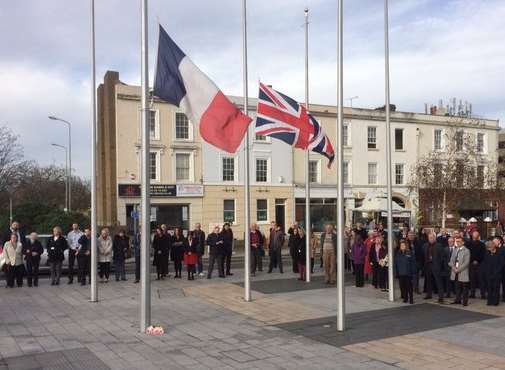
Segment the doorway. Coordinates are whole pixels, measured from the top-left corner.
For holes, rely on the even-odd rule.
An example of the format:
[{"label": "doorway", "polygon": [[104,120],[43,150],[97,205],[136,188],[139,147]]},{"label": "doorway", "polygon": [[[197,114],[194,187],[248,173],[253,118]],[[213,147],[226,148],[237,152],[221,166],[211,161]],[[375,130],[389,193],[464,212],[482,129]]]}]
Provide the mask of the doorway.
[{"label": "doorway", "polygon": [[285,229],[285,205],[286,199],[275,199],[275,220],[280,226],[281,224],[282,229]]}]

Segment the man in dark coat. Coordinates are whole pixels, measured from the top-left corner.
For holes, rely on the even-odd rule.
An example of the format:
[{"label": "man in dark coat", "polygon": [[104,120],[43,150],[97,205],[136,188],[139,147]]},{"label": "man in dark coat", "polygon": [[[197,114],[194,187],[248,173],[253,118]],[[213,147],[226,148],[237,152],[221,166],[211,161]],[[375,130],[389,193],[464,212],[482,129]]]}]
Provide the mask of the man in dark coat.
[{"label": "man in dark coat", "polygon": [[84,233],[78,240],[79,247],[77,249],[76,254],[78,269],[78,281],[82,286],[86,285],[86,278],[88,277],[90,283],[91,283],[90,270],[91,241],[91,228],[85,228]]},{"label": "man in dark coat", "polygon": [[282,248],[284,244],[285,240],[285,235],[280,225],[276,223],[275,229],[270,231],[269,249],[269,253],[270,261],[268,273],[271,273],[273,269],[278,266],[280,273],[283,273],[282,254]]},{"label": "man in dark coat", "polygon": [[449,273],[450,275],[449,264],[448,266],[450,260],[449,249],[440,242],[436,242],[433,247],[432,254],[432,272],[436,285],[439,297],[438,302],[440,303],[444,303],[444,298],[448,285]]},{"label": "man in dark coat", "polygon": [[482,274],[484,273],[484,269],[481,272],[480,265],[483,261],[486,251],[485,244],[480,238],[480,233],[476,230],[471,234],[472,240],[467,241],[466,245],[470,252],[470,265],[469,269],[470,277],[470,298],[475,298],[475,292],[477,288],[480,288],[480,294],[482,299],[486,299],[486,288]]},{"label": "man in dark coat", "polygon": [[219,273],[219,277],[223,278],[225,277],[223,259],[225,254],[222,235],[221,235],[219,226],[216,225],[211,233],[208,234],[207,238],[206,243],[209,247],[209,265],[207,275],[207,279],[211,279],[215,263],[217,262]]},{"label": "man in dark coat", "polygon": [[120,230],[118,234],[114,236],[113,243],[113,259],[115,271],[115,275],[116,281],[122,280],[126,282],[125,263],[126,258],[129,247],[129,239],[124,230]]},{"label": "man in dark coat", "polygon": [[481,269],[483,270],[483,274],[486,281],[487,293],[487,305],[498,305],[500,300],[500,285],[502,276],[502,272],[505,264],[505,255],[498,249],[493,241],[488,241],[486,244],[486,251],[484,259],[481,265]]},{"label": "man in dark coat", "polygon": [[[443,288],[441,293],[438,287],[439,285],[436,280],[437,278],[441,278],[446,272],[441,264],[446,260],[447,255],[441,244],[436,242],[436,234],[433,232],[428,235],[428,240],[424,245],[424,258],[425,264],[424,266],[426,294],[424,299],[432,299],[434,285],[439,291],[439,301],[443,301]],[[438,282],[442,285],[441,281]]]},{"label": "man in dark coat", "polygon": [[293,273],[298,273],[298,266],[296,258],[296,251],[297,235],[295,235],[298,228],[298,223],[295,222],[292,227],[291,226],[288,230],[288,247],[289,251],[292,261],[292,269]]},{"label": "man in dark coat", "polygon": [[419,288],[419,282],[424,270],[424,257],[423,241],[416,237],[414,231],[409,231],[407,234],[407,245],[411,253],[415,260],[416,273],[413,279],[413,288],[414,292],[418,294],[420,293]]},{"label": "man in dark coat", "polygon": [[12,233],[17,234],[18,239],[17,239],[23,246],[26,244],[26,240],[25,233],[21,230],[19,221],[13,221],[11,224],[10,228],[3,233],[1,243],[2,247],[7,241],[10,241]]}]

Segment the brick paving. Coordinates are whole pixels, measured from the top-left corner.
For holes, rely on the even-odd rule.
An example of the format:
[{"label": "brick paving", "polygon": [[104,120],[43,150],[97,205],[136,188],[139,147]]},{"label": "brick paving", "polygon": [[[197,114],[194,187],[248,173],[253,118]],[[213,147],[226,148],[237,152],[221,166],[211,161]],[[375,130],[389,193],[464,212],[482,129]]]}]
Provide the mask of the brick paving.
[{"label": "brick paving", "polygon": [[[358,341],[338,347],[281,326],[327,318],[335,314],[336,306],[335,290],[326,288],[314,289],[301,283],[297,288],[265,293],[253,292],[254,302],[243,302],[239,271],[230,279],[200,279],[192,282],[175,280],[155,281],[152,286],[152,322],[164,326],[166,334],[160,338],[138,333],[139,301],[139,286],[130,282],[99,284],[100,303],[89,303],[89,287],[83,288],[75,285],[51,287],[45,278],[39,288],[2,289],[0,295],[0,369],[79,369],[83,362],[91,369],[286,369],[392,369],[435,368],[441,364],[463,369],[502,368],[505,357],[500,348],[505,341],[505,318],[500,314],[456,310],[468,319],[448,321],[445,326],[418,326],[406,335],[400,331],[389,333],[389,338],[366,335],[367,325],[359,329],[365,333]],[[403,304],[387,302],[384,294],[369,288],[361,289],[347,287],[347,307],[350,314],[390,310],[389,316]],[[275,281],[295,275],[264,274],[253,279],[266,286],[287,283]],[[406,315],[403,322],[410,325]],[[365,351],[371,347],[378,350]]]}]

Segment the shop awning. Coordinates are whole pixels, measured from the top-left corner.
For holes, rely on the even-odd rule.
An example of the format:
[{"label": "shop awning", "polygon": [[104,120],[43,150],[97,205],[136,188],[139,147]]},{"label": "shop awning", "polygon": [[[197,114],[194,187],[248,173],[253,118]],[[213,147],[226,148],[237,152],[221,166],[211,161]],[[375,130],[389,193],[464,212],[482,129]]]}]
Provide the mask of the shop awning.
[{"label": "shop awning", "polygon": [[[382,212],[387,211],[387,198],[383,197],[368,197],[363,200],[363,204],[359,207],[354,209],[354,211],[361,212]],[[406,212],[410,211],[402,207],[394,201],[392,203],[393,212],[395,213]]]}]

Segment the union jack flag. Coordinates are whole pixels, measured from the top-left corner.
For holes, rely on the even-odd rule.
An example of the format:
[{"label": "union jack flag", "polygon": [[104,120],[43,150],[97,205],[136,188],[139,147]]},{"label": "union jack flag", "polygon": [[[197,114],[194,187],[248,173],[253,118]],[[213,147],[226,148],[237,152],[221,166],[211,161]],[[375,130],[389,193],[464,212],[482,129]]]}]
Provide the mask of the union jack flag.
[{"label": "union jack flag", "polygon": [[257,115],[255,133],[259,135],[269,136],[283,141],[297,148],[314,151],[328,158],[329,162],[327,167],[330,167],[335,157],[333,146],[317,120],[307,111],[305,107],[289,97],[260,82],[259,96],[257,110]]}]

